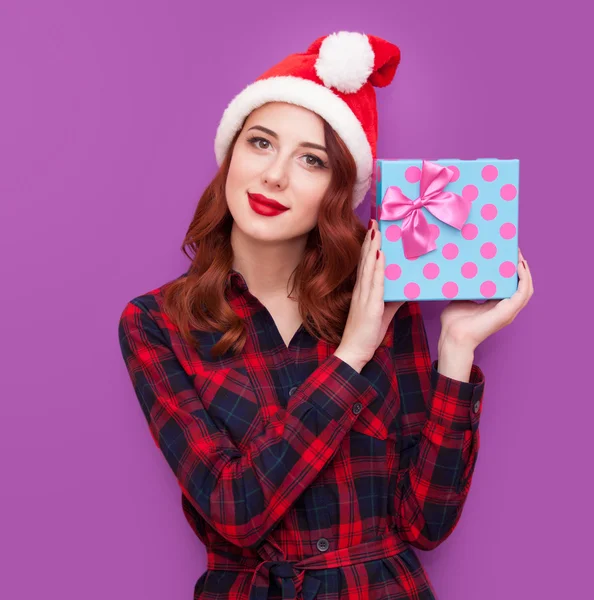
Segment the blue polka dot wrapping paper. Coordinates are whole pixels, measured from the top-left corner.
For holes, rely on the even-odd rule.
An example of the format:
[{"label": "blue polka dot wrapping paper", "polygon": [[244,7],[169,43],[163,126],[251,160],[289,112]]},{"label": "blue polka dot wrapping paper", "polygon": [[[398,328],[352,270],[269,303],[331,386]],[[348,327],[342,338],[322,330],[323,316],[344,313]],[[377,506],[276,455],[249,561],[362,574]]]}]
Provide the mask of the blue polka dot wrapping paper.
[{"label": "blue polka dot wrapping paper", "polygon": [[[384,301],[429,300],[480,300],[509,298],[517,290],[519,174],[519,159],[480,158],[472,160],[452,159],[374,159],[371,193],[371,218],[377,220],[381,237],[381,248],[385,256]],[[437,247],[412,258],[406,258],[402,231],[406,228],[410,240],[411,223],[420,221],[418,215],[413,220],[410,216],[397,220],[382,219],[382,211],[386,214],[386,193],[392,185],[406,197],[406,202],[420,204],[422,168],[439,170],[447,183],[442,190],[459,196],[469,208],[468,215],[461,228],[446,223],[432,213],[427,206],[417,206],[416,210],[421,212],[429,228],[416,230],[416,238],[423,230]],[[439,167],[447,167],[450,171],[444,171]]]}]

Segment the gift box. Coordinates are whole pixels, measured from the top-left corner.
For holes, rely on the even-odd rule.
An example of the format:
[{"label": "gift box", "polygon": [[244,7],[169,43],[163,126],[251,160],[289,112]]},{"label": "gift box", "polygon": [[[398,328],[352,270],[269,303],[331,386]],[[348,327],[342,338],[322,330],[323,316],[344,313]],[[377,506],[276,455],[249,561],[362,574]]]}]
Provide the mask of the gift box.
[{"label": "gift box", "polygon": [[509,297],[517,290],[519,170],[519,159],[480,158],[475,160],[445,159],[431,160],[375,159],[371,192],[371,217],[378,221],[382,250],[385,254],[384,301],[429,300],[480,300]]}]

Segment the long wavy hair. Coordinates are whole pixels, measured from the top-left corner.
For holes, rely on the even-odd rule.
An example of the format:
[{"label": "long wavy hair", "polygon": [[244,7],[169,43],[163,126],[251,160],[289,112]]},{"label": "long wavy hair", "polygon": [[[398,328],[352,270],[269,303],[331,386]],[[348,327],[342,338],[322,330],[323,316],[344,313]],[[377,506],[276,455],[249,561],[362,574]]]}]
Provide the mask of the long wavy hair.
[{"label": "long wavy hair", "polygon": [[[309,232],[304,253],[294,272],[293,283],[289,296],[298,288],[299,310],[306,330],[317,339],[323,339],[332,344],[339,344],[346,324],[362,245],[367,229],[359,220],[352,207],[352,195],[356,177],[356,165],[352,155],[342,140],[328,123],[324,121],[325,143],[332,175],[328,188],[322,200],[317,225]],[[226,157],[214,178],[202,194],[181,247],[182,252],[192,260],[187,274],[171,282],[164,292],[164,311],[178,327],[182,336],[190,345],[197,346],[197,340],[191,335],[191,330],[225,332],[212,348],[212,355],[218,357],[230,349],[235,355],[242,351],[247,335],[243,321],[230,306],[225,295],[225,284],[233,263],[233,254],[230,237],[233,220],[226,201],[225,186],[234,147],[243,127],[245,120],[233,139]]]}]

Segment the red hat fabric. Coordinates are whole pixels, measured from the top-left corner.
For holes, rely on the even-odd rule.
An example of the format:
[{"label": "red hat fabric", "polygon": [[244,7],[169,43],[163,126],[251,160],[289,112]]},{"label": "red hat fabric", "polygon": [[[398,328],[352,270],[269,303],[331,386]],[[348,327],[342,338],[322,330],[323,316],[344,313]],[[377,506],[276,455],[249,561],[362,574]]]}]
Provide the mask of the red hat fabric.
[{"label": "red hat fabric", "polygon": [[329,123],[347,145],[357,165],[357,179],[353,192],[353,209],[361,203],[371,184],[373,161],[376,157],[378,129],[376,98],[374,87],[384,87],[391,83],[400,61],[400,51],[397,46],[378,37],[356,32],[341,31],[319,38],[310,45],[306,52],[290,55],[264,73],[235,96],[224,111],[215,136],[215,152],[217,164],[221,165],[237,130],[241,128],[245,118],[255,109],[269,102],[277,101],[300,105],[318,114]]}]

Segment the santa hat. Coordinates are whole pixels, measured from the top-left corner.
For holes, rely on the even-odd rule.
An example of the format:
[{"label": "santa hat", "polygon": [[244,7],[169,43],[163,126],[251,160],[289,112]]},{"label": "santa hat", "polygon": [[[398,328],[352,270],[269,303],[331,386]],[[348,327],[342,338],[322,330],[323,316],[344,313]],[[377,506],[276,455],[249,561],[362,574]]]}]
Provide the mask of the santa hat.
[{"label": "santa hat", "polygon": [[349,149],[356,163],[357,175],[353,193],[353,208],[357,207],[362,201],[371,184],[373,161],[376,157],[377,137],[377,111],[374,87],[384,87],[391,83],[400,60],[400,51],[397,46],[378,37],[355,32],[341,31],[319,38],[311,44],[305,53],[292,54],[270,69],[242,90],[229,104],[224,112],[215,136],[215,153],[218,166],[222,164],[234,136],[241,127],[245,118],[255,109],[269,102],[277,101],[300,105],[320,115],[338,134]]}]

